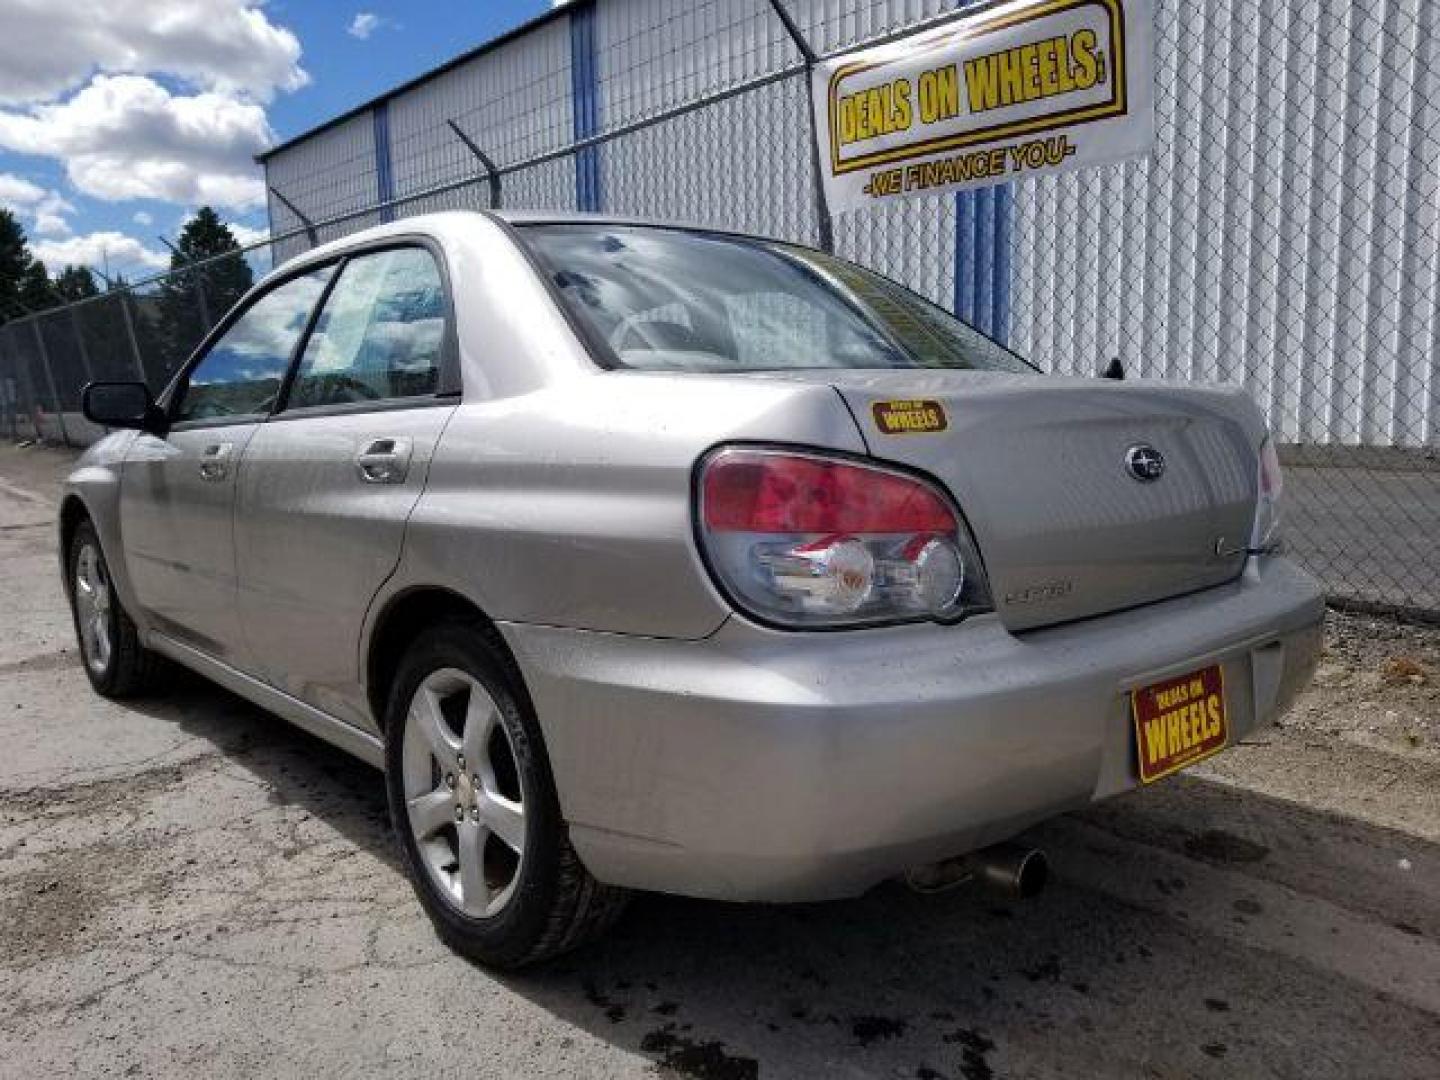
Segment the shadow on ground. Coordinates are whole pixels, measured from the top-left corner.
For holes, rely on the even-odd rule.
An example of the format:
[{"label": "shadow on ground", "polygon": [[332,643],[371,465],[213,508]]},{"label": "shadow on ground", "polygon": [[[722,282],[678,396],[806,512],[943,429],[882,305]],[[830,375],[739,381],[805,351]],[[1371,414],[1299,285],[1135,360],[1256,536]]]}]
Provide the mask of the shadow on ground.
[{"label": "shadow on ground", "polygon": [[[650,1059],[661,1075],[727,1080],[758,1076],[988,1077],[1005,1075],[1126,1076],[1435,1076],[1440,1057],[1434,942],[1440,934],[1435,845],[1203,780],[1182,779],[1048,824],[1028,836],[1051,852],[1058,878],[1041,898],[1014,906],[966,889],[924,898],[889,884],[860,899],[822,905],[752,907],[639,895],[621,925],[605,940],[544,969],[498,978],[508,987],[582,1031]],[[379,774],[198,678],[178,672],[172,696],[137,707],[217,746],[234,765],[269,787],[271,801],[302,807],[399,875]],[[1397,882],[1394,867],[1403,860],[1425,871]]]}]

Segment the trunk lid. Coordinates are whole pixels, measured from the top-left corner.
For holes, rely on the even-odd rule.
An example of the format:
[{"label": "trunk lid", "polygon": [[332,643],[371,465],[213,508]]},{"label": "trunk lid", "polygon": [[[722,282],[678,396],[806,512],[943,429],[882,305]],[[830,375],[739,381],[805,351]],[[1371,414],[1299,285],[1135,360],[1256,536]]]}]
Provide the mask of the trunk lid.
[{"label": "trunk lid", "polygon": [[[1221,584],[1241,573],[1255,509],[1257,452],[1264,435],[1263,420],[1243,391],[1141,381],[1127,382],[975,372],[835,371],[810,374],[829,382],[843,396],[875,457],[922,469],[947,485],[970,523],[985,563],[998,614],[1010,630],[1021,630],[1102,614]],[[884,402],[937,402],[944,415],[944,431],[904,430],[936,426],[922,409],[917,420],[885,416]],[[1151,446],[1164,458],[1164,474],[1148,482],[1131,474],[1126,452],[1139,445]]]}]

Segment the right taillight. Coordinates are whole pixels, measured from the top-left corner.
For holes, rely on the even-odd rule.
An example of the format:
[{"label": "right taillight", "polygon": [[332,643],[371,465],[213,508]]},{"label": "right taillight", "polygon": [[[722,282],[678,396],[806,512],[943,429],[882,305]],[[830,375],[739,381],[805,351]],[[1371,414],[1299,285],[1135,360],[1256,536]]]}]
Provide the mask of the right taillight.
[{"label": "right taillight", "polygon": [[991,607],[987,583],[972,538],[944,493],[923,480],[891,470],[807,452],[737,447],[718,450],[702,462],[698,488],[698,530],[707,560],[721,588],[741,610],[762,621],[793,628],[844,627],[913,620],[949,621]]},{"label": "right taillight", "polygon": [[1277,550],[1280,544],[1283,519],[1283,475],[1276,446],[1272,438],[1267,436],[1260,449],[1257,470],[1257,504],[1249,547],[1251,554],[1267,553]]}]

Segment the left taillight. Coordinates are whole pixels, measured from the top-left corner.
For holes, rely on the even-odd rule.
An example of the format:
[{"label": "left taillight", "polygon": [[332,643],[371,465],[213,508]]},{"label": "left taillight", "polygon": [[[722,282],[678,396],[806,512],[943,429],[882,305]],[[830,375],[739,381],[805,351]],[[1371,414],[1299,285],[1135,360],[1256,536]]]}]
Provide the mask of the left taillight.
[{"label": "left taillight", "polygon": [[1267,436],[1260,449],[1257,462],[1257,501],[1249,548],[1251,554],[1269,553],[1280,549],[1282,535],[1284,500],[1283,472],[1273,437]]},{"label": "left taillight", "polygon": [[701,463],[698,487],[697,525],[705,555],[719,586],[741,610],[759,620],[791,628],[847,627],[917,620],[951,621],[991,606],[989,591],[973,540],[946,495],[934,485],[904,473],[816,453],[735,446],[715,451]]}]

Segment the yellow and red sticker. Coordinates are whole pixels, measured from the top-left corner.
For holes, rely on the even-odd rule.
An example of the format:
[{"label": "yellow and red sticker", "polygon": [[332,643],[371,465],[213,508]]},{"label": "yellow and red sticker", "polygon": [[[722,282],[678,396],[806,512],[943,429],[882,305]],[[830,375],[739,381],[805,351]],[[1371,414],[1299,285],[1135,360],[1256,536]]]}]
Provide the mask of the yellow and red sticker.
[{"label": "yellow and red sticker", "polygon": [[948,427],[948,419],[942,404],[936,400],[923,399],[917,400],[876,401],[872,406],[872,413],[876,426],[880,432],[890,435],[923,434],[945,431]]},{"label": "yellow and red sticker", "polygon": [[1140,779],[1147,784],[1177,772],[1217,753],[1228,744],[1228,730],[1222,669],[1218,664],[1202,670],[1134,691],[1131,696]]}]

